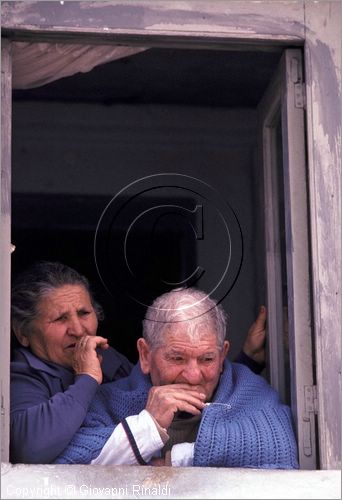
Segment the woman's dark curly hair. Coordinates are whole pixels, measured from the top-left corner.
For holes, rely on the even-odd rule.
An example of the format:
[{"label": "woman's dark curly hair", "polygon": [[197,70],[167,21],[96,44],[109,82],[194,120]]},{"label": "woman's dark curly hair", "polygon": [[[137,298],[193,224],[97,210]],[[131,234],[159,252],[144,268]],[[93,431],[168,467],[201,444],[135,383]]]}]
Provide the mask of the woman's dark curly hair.
[{"label": "woman's dark curly hair", "polygon": [[12,330],[16,331],[20,330],[24,333],[29,334],[31,322],[36,318],[38,311],[37,307],[42,298],[57,288],[67,285],[78,285],[84,287],[89,294],[92,305],[99,321],[103,319],[103,308],[95,301],[87,278],[79,273],[74,269],[60,262],[41,261],[34,264],[20,274],[13,282],[11,293],[11,322]]}]

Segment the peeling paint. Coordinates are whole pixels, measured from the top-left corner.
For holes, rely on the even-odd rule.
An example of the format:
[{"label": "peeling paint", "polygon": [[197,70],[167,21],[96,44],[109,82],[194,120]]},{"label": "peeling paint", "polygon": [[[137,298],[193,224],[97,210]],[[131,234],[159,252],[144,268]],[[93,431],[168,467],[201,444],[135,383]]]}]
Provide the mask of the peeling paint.
[{"label": "peeling paint", "polygon": [[[276,9],[270,10],[270,2],[196,2],[196,10],[192,2],[120,2],[67,2],[62,7],[59,2],[3,2],[2,15],[2,26],[9,29],[13,27],[36,25],[42,28],[50,26],[63,26],[75,29],[83,28],[94,29],[102,29],[103,21],[106,20],[106,24],[112,31],[126,29],[134,30],[139,29],[159,30],[166,27],[173,30],[215,32],[254,32],[258,32],[265,35],[276,34],[289,34],[299,39],[304,39],[304,23],[302,7],[302,2],[279,2]],[[288,9],[289,4],[293,9]]]},{"label": "peeling paint", "polygon": [[286,491],[286,499],[295,499],[340,498],[340,471],[314,471],[266,470],[229,468],[165,467],[62,465],[16,465],[2,464],[1,498],[20,498],[162,498],[185,499],[204,498],[231,499],[264,498],[283,499]]},{"label": "peeling paint", "polygon": [[[336,105],[336,96],[341,96],[340,82],[338,79],[337,69],[332,58],[331,49],[324,43],[317,39],[314,46],[310,50],[313,63],[317,68],[320,79],[313,82],[315,96],[317,96],[316,101],[321,118],[321,124],[323,131],[323,135],[327,137],[329,145],[328,149],[325,150],[325,154],[331,157],[330,152],[334,152],[335,158],[329,160],[336,164],[336,153],[340,151],[341,145],[341,121],[340,110]],[[320,103],[325,103],[321,107]]]},{"label": "peeling paint", "polygon": [[341,168],[341,128],[340,105],[341,86],[340,69],[341,17],[341,2],[324,2],[312,3],[307,1],[305,12],[307,27],[305,48],[308,98],[308,139],[310,206],[311,218],[312,248],[313,300],[316,351],[318,400],[319,404],[318,419],[319,431],[320,464],[322,468],[341,467],[341,391],[339,374],[341,361],[341,339],[340,334],[341,322],[340,281],[341,247],[341,213],[340,208],[341,184],[340,180]]}]

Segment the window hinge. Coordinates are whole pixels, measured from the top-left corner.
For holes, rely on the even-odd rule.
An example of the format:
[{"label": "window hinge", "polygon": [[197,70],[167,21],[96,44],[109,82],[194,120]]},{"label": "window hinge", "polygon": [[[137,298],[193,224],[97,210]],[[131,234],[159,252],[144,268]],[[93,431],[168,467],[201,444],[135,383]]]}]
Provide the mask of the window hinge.
[{"label": "window hinge", "polygon": [[318,414],[318,409],[317,390],[317,386],[313,385],[314,386],[304,386],[305,411],[306,414],[311,413]]},{"label": "window hinge", "polygon": [[304,386],[304,403],[303,428],[303,440],[302,444],[303,448],[303,452],[306,457],[311,457],[314,453],[315,431],[314,415],[317,414],[317,386]]},{"label": "window hinge", "polygon": [[294,84],[294,91],[295,107],[298,108],[305,108],[306,104],[306,95],[305,84],[301,82]]}]

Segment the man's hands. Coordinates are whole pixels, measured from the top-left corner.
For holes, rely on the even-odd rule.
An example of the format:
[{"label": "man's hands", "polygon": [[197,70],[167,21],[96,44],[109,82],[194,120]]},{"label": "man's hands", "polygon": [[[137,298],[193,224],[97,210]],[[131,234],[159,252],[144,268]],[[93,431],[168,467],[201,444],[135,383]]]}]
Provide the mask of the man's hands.
[{"label": "man's hands", "polygon": [[205,399],[206,397],[199,386],[193,386],[183,383],[185,384],[175,384],[160,386],[155,386],[150,389],[146,406],[146,410],[151,414],[161,427],[167,430],[170,426],[176,412],[179,411],[184,411],[195,415],[199,415],[205,406]]},{"label": "man's hands", "polygon": [[96,352],[96,348],[99,347],[104,350],[109,347],[108,340],[100,336],[91,336],[87,335],[79,339],[76,344],[74,349],[73,368],[76,375],[87,374],[94,378],[98,384],[102,384],[103,376],[101,366],[102,356]]},{"label": "man's hands", "polygon": [[265,306],[261,306],[258,316],[256,320],[251,326],[249,330],[246,338],[243,345],[242,350],[246,354],[255,361],[261,364],[265,362],[265,353],[266,325],[267,312]]}]

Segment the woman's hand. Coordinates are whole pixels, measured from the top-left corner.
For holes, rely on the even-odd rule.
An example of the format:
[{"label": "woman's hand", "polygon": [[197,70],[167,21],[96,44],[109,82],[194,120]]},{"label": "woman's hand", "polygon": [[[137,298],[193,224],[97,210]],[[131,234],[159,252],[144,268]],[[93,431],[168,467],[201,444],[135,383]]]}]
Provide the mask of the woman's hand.
[{"label": "woman's hand", "polygon": [[80,338],[77,342],[74,349],[73,368],[76,375],[87,374],[94,378],[98,384],[102,384],[103,376],[101,367],[102,357],[95,349],[100,348],[105,350],[109,347],[108,340],[100,336],[92,336],[88,335]]},{"label": "woman's hand", "polygon": [[265,352],[266,330],[266,324],[267,312],[265,306],[261,306],[258,316],[255,321],[250,327],[242,348],[243,352],[256,362],[261,363],[265,362]]}]

